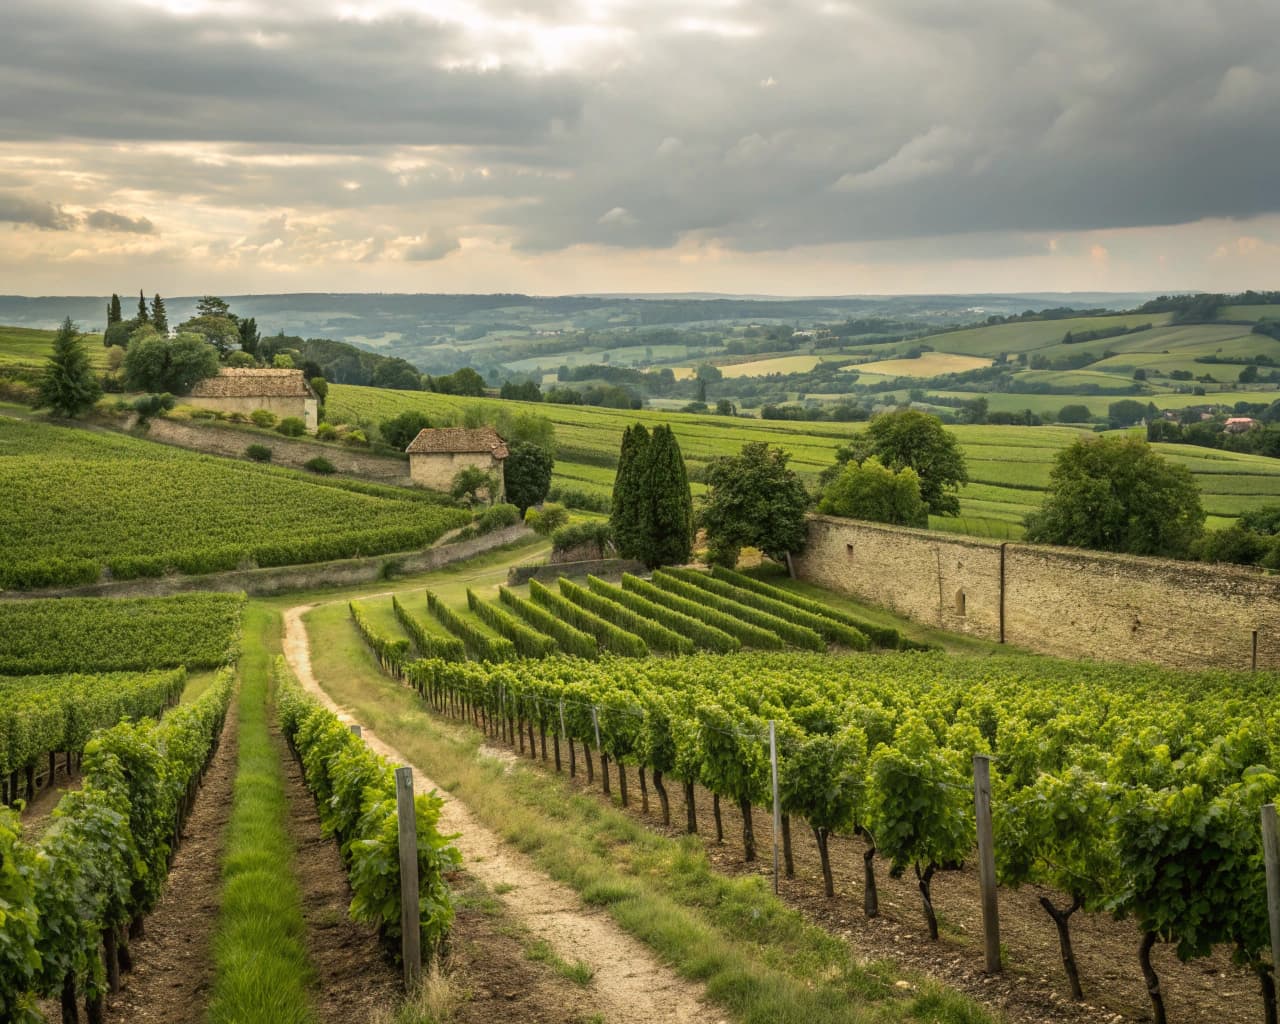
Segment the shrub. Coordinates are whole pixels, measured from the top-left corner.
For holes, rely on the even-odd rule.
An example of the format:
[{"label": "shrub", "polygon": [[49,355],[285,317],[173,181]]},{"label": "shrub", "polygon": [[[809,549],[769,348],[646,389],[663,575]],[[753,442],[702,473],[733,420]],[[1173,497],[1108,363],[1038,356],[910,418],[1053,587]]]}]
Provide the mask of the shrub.
[{"label": "shrub", "polygon": [[264,429],[268,429],[274,426],[277,422],[277,418],[274,413],[264,409],[256,409],[250,415],[250,420],[256,426]]},{"label": "shrub", "polygon": [[552,535],[553,552],[561,552],[589,544],[596,544],[599,548],[602,557],[612,542],[612,532],[607,522],[589,521],[570,525],[557,530]]},{"label": "shrub", "polygon": [[323,456],[317,456],[304,463],[304,468],[314,473],[321,475],[330,475],[336,472],[336,468],[333,463]]},{"label": "shrub", "polygon": [[611,499],[609,495],[573,488],[554,486],[547,493],[548,500],[560,503],[569,508],[606,514],[611,511]]},{"label": "shrub", "polygon": [[477,534],[481,535],[521,523],[520,511],[514,505],[504,504],[498,504],[488,508],[477,517],[475,524]]},{"label": "shrub", "polygon": [[346,445],[354,447],[367,447],[369,443],[366,434],[361,430],[357,429],[344,434],[341,441]]},{"label": "shrub", "polygon": [[304,419],[297,417],[286,417],[280,421],[276,428],[277,432],[288,437],[295,437],[302,436],[306,431]]},{"label": "shrub", "polygon": [[525,524],[538,534],[544,536],[548,536],[567,525],[569,520],[569,512],[561,505],[553,503],[543,504],[542,509],[534,508],[528,509],[525,515]]},{"label": "shrub", "polygon": [[255,462],[268,462],[272,460],[272,449],[266,445],[260,444],[251,444],[245,450],[246,457]]},{"label": "shrub", "polygon": [[139,423],[144,423],[148,420],[174,408],[176,401],[173,395],[166,393],[141,396],[133,402],[132,409],[137,413]]},{"label": "shrub", "polygon": [[317,428],[316,437],[321,440],[332,440],[337,436],[337,431],[333,424],[327,423],[321,423]]}]

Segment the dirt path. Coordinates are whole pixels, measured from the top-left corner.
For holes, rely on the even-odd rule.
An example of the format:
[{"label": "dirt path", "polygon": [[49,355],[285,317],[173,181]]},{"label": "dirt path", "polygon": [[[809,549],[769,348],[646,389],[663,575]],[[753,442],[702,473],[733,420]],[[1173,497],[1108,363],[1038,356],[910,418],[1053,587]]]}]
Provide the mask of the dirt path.
[{"label": "dirt path", "polygon": [[222,855],[237,768],[237,712],[234,703],[224,726],[220,744],[202,784],[158,906],[146,919],[144,936],[130,943],[135,969],[124,977],[123,989],[108,1000],[108,1020],[162,1024],[203,1019],[214,974],[212,946],[222,887]]},{"label": "dirt path", "polygon": [[400,974],[380,947],[375,929],[352,921],[348,912],[352,895],[336,841],[323,835],[315,803],[304,782],[300,768],[273,724],[272,737],[284,768],[289,834],[294,850],[294,873],[299,885],[306,931],[307,954],[315,971],[313,1002],[315,1017],[322,1024],[343,1024],[374,1019],[379,1009],[396,1005],[400,991]]},{"label": "dirt path", "polygon": [[[702,1001],[699,987],[685,981],[656,958],[647,947],[623,931],[603,912],[585,908],[573,890],[551,879],[481,823],[459,801],[440,790],[444,803],[440,819],[441,831],[461,833],[457,843],[469,871],[487,885],[505,890],[501,898],[511,915],[568,961],[583,960],[595,970],[594,1002],[610,1024],[630,1024],[702,1022],[714,1016]],[[302,617],[313,605],[294,607],[284,613],[284,652],[290,666],[304,688],[314,694],[345,721],[355,724],[353,718],[323,691],[312,672],[308,639]],[[365,727],[363,735],[371,749],[398,764],[411,763]],[[415,791],[426,793],[439,787],[415,764]]]}]

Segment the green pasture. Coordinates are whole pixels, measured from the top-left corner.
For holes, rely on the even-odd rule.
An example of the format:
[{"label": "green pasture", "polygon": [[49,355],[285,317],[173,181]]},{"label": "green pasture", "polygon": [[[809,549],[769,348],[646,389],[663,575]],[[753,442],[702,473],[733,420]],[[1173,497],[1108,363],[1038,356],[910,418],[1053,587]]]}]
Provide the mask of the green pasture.
[{"label": "green pasture", "polygon": [[[22,365],[37,366],[42,365],[52,351],[52,345],[55,332],[51,331],[16,327],[0,326],[0,365]],[[99,368],[105,368],[107,350],[103,347],[101,334],[86,334],[84,338],[91,361]]]}]

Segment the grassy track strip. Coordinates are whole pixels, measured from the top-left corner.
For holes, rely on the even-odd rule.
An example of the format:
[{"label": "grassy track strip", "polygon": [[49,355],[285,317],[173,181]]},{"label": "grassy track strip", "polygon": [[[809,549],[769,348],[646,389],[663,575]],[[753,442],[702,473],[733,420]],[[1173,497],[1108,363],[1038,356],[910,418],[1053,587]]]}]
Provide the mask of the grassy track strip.
[{"label": "grassy track strip", "polygon": [[287,804],[280,755],[270,739],[267,722],[268,655],[260,640],[270,614],[254,607],[246,615],[246,640],[241,677],[239,756],[223,869],[224,886],[214,947],[216,974],[208,1021],[214,1024],[314,1024],[306,988],[313,972],[307,958],[299,889],[292,872],[293,849],[286,831]]}]

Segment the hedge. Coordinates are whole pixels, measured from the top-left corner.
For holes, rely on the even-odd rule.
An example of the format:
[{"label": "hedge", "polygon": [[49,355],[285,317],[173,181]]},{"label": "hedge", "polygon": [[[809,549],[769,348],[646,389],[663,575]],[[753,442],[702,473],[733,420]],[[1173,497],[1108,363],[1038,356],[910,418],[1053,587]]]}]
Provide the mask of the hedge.
[{"label": "hedge", "polygon": [[658,622],[562,577],[559,581],[560,593],[571,601],[617,626],[644,639],[651,648],[661,651],[678,654],[692,654],[696,648],[693,641]]},{"label": "hedge", "polygon": [[902,648],[904,639],[898,630],[873,624],[839,609],[828,606],[820,602],[717,565],[711,572],[714,577],[741,589],[803,610],[815,615],[834,620],[862,632],[877,646],[892,649]]},{"label": "hedge", "polygon": [[518,654],[515,645],[505,637],[490,635],[473,623],[465,620],[439,600],[433,592],[427,591],[427,599],[429,608],[434,616],[451,632],[462,639],[468,650],[474,654],[478,660],[494,662],[514,660]]},{"label": "hedge", "polygon": [[858,650],[867,650],[870,646],[867,634],[861,630],[827,617],[810,612],[696,571],[676,568],[669,570],[669,574],[721,597],[813,630],[828,640]]},{"label": "hedge", "polygon": [[518,653],[526,657],[537,658],[548,657],[555,653],[556,645],[552,639],[527,625],[511,614],[491,603],[480,600],[472,590],[468,589],[467,596],[469,609],[490,627],[513,643]]},{"label": "hedge", "polygon": [[356,601],[350,601],[349,606],[350,613],[358,631],[373,653],[383,671],[398,678],[403,675],[403,666],[409,656],[409,640],[404,638],[389,638],[382,634],[373,626],[363,608]]},{"label": "hedge", "polygon": [[653,583],[663,590],[734,617],[774,633],[793,646],[816,651],[826,651],[826,644],[822,636],[813,629],[739,603],[712,592],[665,571],[656,571],[653,575]]},{"label": "hedge", "polygon": [[462,661],[466,659],[465,645],[457,637],[445,636],[427,631],[423,624],[404,607],[396,596],[392,596],[392,603],[394,612],[398,620],[410,637],[419,654],[425,658],[439,658],[446,661]]},{"label": "hedge", "polygon": [[594,636],[602,647],[619,655],[633,657],[648,657],[649,651],[644,641],[638,636],[621,628],[552,591],[535,579],[530,581],[530,593],[532,599],[552,611],[560,618],[577,628]]},{"label": "hedge", "polygon": [[599,645],[594,637],[557,617],[531,601],[522,599],[507,587],[499,587],[499,599],[534,628],[554,640],[559,646],[561,653],[589,659],[597,658],[600,652]]},{"label": "hedge", "polygon": [[[696,646],[719,653],[726,653],[738,650],[743,646],[740,640],[724,630],[668,606],[654,602],[632,591],[622,589],[597,577],[588,575],[588,585],[595,593],[627,608],[636,613],[670,628],[691,639]],[[781,642],[774,636],[774,647],[782,647]]]},{"label": "hedge", "polygon": [[634,575],[624,574],[622,584],[626,590],[642,598],[698,620],[707,625],[729,634],[744,646],[764,650],[779,650],[785,646],[784,640],[778,633],[743,620],[733,614],[718,610],[701,601],[696,601],[662,589]]}]

